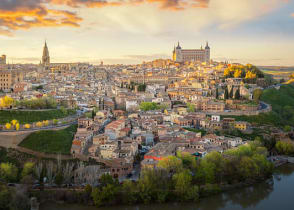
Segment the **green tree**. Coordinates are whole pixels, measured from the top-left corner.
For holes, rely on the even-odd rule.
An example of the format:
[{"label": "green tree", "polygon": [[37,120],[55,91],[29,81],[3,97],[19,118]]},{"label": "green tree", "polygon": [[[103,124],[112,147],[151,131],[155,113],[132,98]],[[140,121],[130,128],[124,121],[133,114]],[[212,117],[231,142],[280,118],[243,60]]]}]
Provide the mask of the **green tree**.
[{"label": "green tree", "polygon": [[253,92],[253,100],[257,103],[259,103],[259,101],[262,95],[263,91],[260,89],[255,89]]},{"label": "green tree", "polygon": [[135,203],[138,199],[137,190],[136,184],[134,183],[130,180],[125,180],[123,183],[122,190],[123,202],[126,204],[131,204]]},{"label": "green tree", "polygon": [[32,174],[34,170],[34,165],[36,165],[32,162],[26,162],[24,165],[21,175],[23,177],[27,176],[28,175],[32,175]]},{"label": "green tree", "polygon": [[179,157],[173,156],[169,156],[165,158],[161,160],[160,159],[157,165],[158,168],[161,168],[167,170],[168,172],[172,172],[174,173],[182,170],[183,169],[183,165],[181,159],[177,158]]},{"label": "green tree", "polygon": [[57,173],[57,174],[55,178],[55,184],[58,184],[56,185],[61,186],[63,182],[64,178],[61,172]]},{"label": "green tree", "polygon": [[0,210],[5,210],[9,209],[9,203],[10,205],[11,197],[12,197],[10,192],[8,188],[4,185],[0,184]]},{"label": "green tree", "polygon": [[188,110],[187,108],[188,112],[195,112],[195,105],[190,103],[187,103],[187,106]]},{"label": "green tree", "polygon": [[174,184],[175,192],[179,199],[179,200],[184,201],[193,200],[197,201],[199,197],[198,192],[198,187],[192,185],[192,176],[190,171],[189,170],[185,170],[178,173],[174,174],[172,179],[173,179]]},{"label": "green tree", "polygon": [[195,169],[196,167],[196,160],[195,156],[194,156],[187,152],[182,152],[178,151],[177,153],[177,157],[181,159],[182,163],[184,168],[191,169]]},{"label": "green tree", "polygon": [[88,194],[91,194],[92,190],[92,186],[88,184],[87,184],[85,188],[85,192]]},{"label": "green tree", "polygon": [[107,186],[109,184],[113,185],[115,184],[115,180],[113,178],[110,174],[103,174],[100,178],[100,182],[102,186]]},{"label": "green tree", "polygon": [[244,179],[253,178],[257,176],[258,174],[258,167],[254,160],[251,158],[247,156],[245,156],[241,158],[239,166],[239,172],[240,176]]},{"label": "green tree", "polygon": [[285,126],[284,127],[284,131],[286,132],[290,132],[292,130],[291,126],[287,125]]},{"label": "green tree", "polygon": [[292,143],[290,142],[279,141],[275,144],[277,145],[275,146],[277,150],[279,153],[280,154],[290,155],[294,153],[294,147]]},{"label": "green tree", "polygon": [[158,168],[159,169],[153,170],[155,169],[143,169],[141,172],[140,178],[138,182],[138,184],[139,198],[145,203],[150,203],[152,199],[157,200],[160,202],[162,202],[166,199],[167,195],[166,191],[168,190],[168,186],[169,174],[167,170]]},{"label": "green tree", "polygon": [[199,173],[203,176],[204,176],[205,183],[215,183],[216,178],[215,175],[215,168],[216,168],[215,164],[206,160],[202,160],[200,166],[199,171],[200,169]]},{"label": "green tree", "polygon": [[8,182],[13,182],[17,181],[18,170],[16,166],[10,163],[1,163],[0,166],[0,178]]},{"label": "green tree", "polygon": [[234,98],[238,100],[240,99],[240,89],[238,88],[235,93],[235,94]]},{"label": "green tree", "polygon": [[102,189],[96,188],[94,188],[91,194],[92,198],[94,202],[95,206],[99,207],[110,203],[113,202],[116,197],[118,191],[117,187],[111,184],[107,184],[106,186],[102,187]]},{"label": "green tree", "polygon": [[234,95],[234,90],[233,86],[232,86],[229,93],[229,98],[233,99]]},{"label": "green tree", "polygon": [[[206,161],[207,163],[206,174],[209,178],[210,177],[209,183],[213,183],[214,181],[221,182],[223,178],[223,174],[224,160],[223,156],[218,152],[216,151],[215,151],[208,153],[204,158],[204,162]],[[209,173],[214,173],[212,174]]]},{"label": "green tree", "polygon": [[228,88],[226,86],[224,94],[224,98],[225,100],[229,99],[229,97]]},{"label": "green tree", "polygon": [[140,105],[140,109],[143,111],[156,110],[160,108],[158,104],[154,102],[142,102]]}]

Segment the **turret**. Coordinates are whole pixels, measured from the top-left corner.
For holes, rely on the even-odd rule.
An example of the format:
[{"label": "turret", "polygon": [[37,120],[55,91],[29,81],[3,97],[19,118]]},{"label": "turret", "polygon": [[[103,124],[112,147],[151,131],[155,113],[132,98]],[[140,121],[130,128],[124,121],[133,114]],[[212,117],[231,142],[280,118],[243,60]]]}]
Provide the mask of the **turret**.
[{"label": "turret", "polygon": [[206,46],[205,49],[210,49],[209,44],[208,46],[208,42],[206,42]]},{"label": "turret", "polygon": [[208,63],[210,62],[210,48],[208,44],[208,42],[206,42],[205,53],[205,62]]},{"label": "turret", "polygon": [[178,44],[176,48],[177,49],[181,49],[179,42],[178,40]]}]

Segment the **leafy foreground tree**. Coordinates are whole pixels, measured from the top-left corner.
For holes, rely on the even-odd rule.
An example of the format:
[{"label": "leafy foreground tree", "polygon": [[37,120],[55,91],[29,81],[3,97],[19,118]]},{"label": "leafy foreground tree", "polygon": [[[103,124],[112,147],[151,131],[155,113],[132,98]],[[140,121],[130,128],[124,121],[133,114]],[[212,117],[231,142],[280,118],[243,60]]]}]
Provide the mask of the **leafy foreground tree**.
[{"label": "leafy foreground tree", "polygon": [[4,185],[0,184],[0,210],[4,210],[9,209],[9,206],[11,198],[11,194],[8,188]]},{"label": "leafy foreground tree", "polygon": [[101,188],[103,189],[97,188],[95,188],[92,192],[92,196],[95,206],[100,207],[100,206],[113,203],[117,194],[118,190],[117,186],[116,186],[112,184],[108,184],[105,186]]},{"label": "leafy foreground tree", "polygon": [[192,183],[192,176],[190,171],[188,170],[187,170],[182,171],[182,172],[174,174],[173,177],[175,192],[175,193],[180,201],[197,201],[199,198],[199,190],[198,186],[193,186]]},{"label": "leafy foreground tree", "polygon": [[143,168],[139,180],[135,182],[127,180],[121,185],[109,175],[104,175],[99,179],[100,186],[92,189],[91,196],[95,205],[100,206],[109,205],[119,203],[131,204],[136,203],[143,203],[147,204],[153,202],[162,202],[178,200],[179,201],[196,201],[202,196],[206,196],[220,192],[222,185],[227,184],[243,182],[249,180],[263,179],[271,174],[274,166],[266,159],[267,151],[263,146],[261,141],[255,141],[237,148],[228,150],[222,154],[215,152],[208,153],[205,157],[198,159],[194,156],[188,153],[178,151],[176,156],[169,156],[159,161],[156,168]]},{"label": "leafy foreground tree", "polygon": [[278,141],[275,146],[275,147],[277,150],[279,154],[286,155],[293,155],[294,153],[294,146],[292,142],[280,141]]},{"label": "leafy foreground tree", "polygon": [[0,178],[8,182],[13,182],[17,181],[18,175],[18,170],[16,166],[10,163],[1,163],[0,166]]}]

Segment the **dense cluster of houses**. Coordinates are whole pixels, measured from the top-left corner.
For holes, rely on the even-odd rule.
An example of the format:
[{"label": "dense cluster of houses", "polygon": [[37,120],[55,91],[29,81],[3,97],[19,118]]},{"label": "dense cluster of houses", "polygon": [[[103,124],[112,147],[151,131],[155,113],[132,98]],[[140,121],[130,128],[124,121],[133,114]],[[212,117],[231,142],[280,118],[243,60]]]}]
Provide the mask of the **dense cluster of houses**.
[{"label": "dense cluster of houses", "polygon": [[[71,154],[75,157],[88,160],[93,159],[107,166],[113,176],[120,177],[129,174],[133,169],[133,164],[138,154],[146,153],[142,162],[142,166],[154,166],[157,161],[169,155],[173,155],[178,151],[184,151],[201,158],[213,150],[221,152],[227,149],[242,144],[242,138],[231,138],[210,134],[202,136],[196,132],[188,131],[184,128],[204,129],[209,133],[213,133],[218,130],[239,130],[243,132],[251,132],[250,123],[238,121],[231,117],[224,117],[234,113],[245,114],[255,113],[262,109],[260,105],[253,101],[253,92],[257,89],[261,89],[265,81],[262,77],[253,84],[245,84],[242,78],[224,78],[224,70],[228,67],[228,63],[216,62],[205,63],[193,62],[180,64],[167,60],[155,60],[157,61],[134,65],[100,65],[96,66],[85,63],[57,64],[51,64],[49,69],[45,69],[37,65],[12,66],[11,68],[24,69],[22,82],[28,84],[22,87],[19,83],[15,90],[7,93],[15,99],[24,99],[35,98],[49,95],[62,105],[71,108],[76,108],[84,112],[90,111],[96,115],[91,118],[83,117],[78,120],[78,127],[72,143]],[[156,110],[146,111],[141,110],[140,106],[144,102],[156,104],[160,107]],[[226,96],[228,90],[230,97]]]}]

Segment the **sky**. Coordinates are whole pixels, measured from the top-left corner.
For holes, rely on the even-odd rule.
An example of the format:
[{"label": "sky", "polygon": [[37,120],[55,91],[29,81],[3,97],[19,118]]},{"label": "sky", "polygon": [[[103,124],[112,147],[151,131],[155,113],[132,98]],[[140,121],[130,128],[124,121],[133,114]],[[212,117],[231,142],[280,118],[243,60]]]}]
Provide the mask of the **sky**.
[{"label": "sky", "polygon": [[49,48],[51,62],[89,62],[97,65],[102,61],[106,64],[134,64],[159,58],[171,58],[174,45],[179,41],[182,48],[197,49],[208,41],[211,48],[211,58],[217,61],[224,61],[245,63],[251,63],[255,65],[271,65],[294,66],[294,0],[0,0],[0,54],[6,54],[10,63],[40,63],[45,39]]}]

